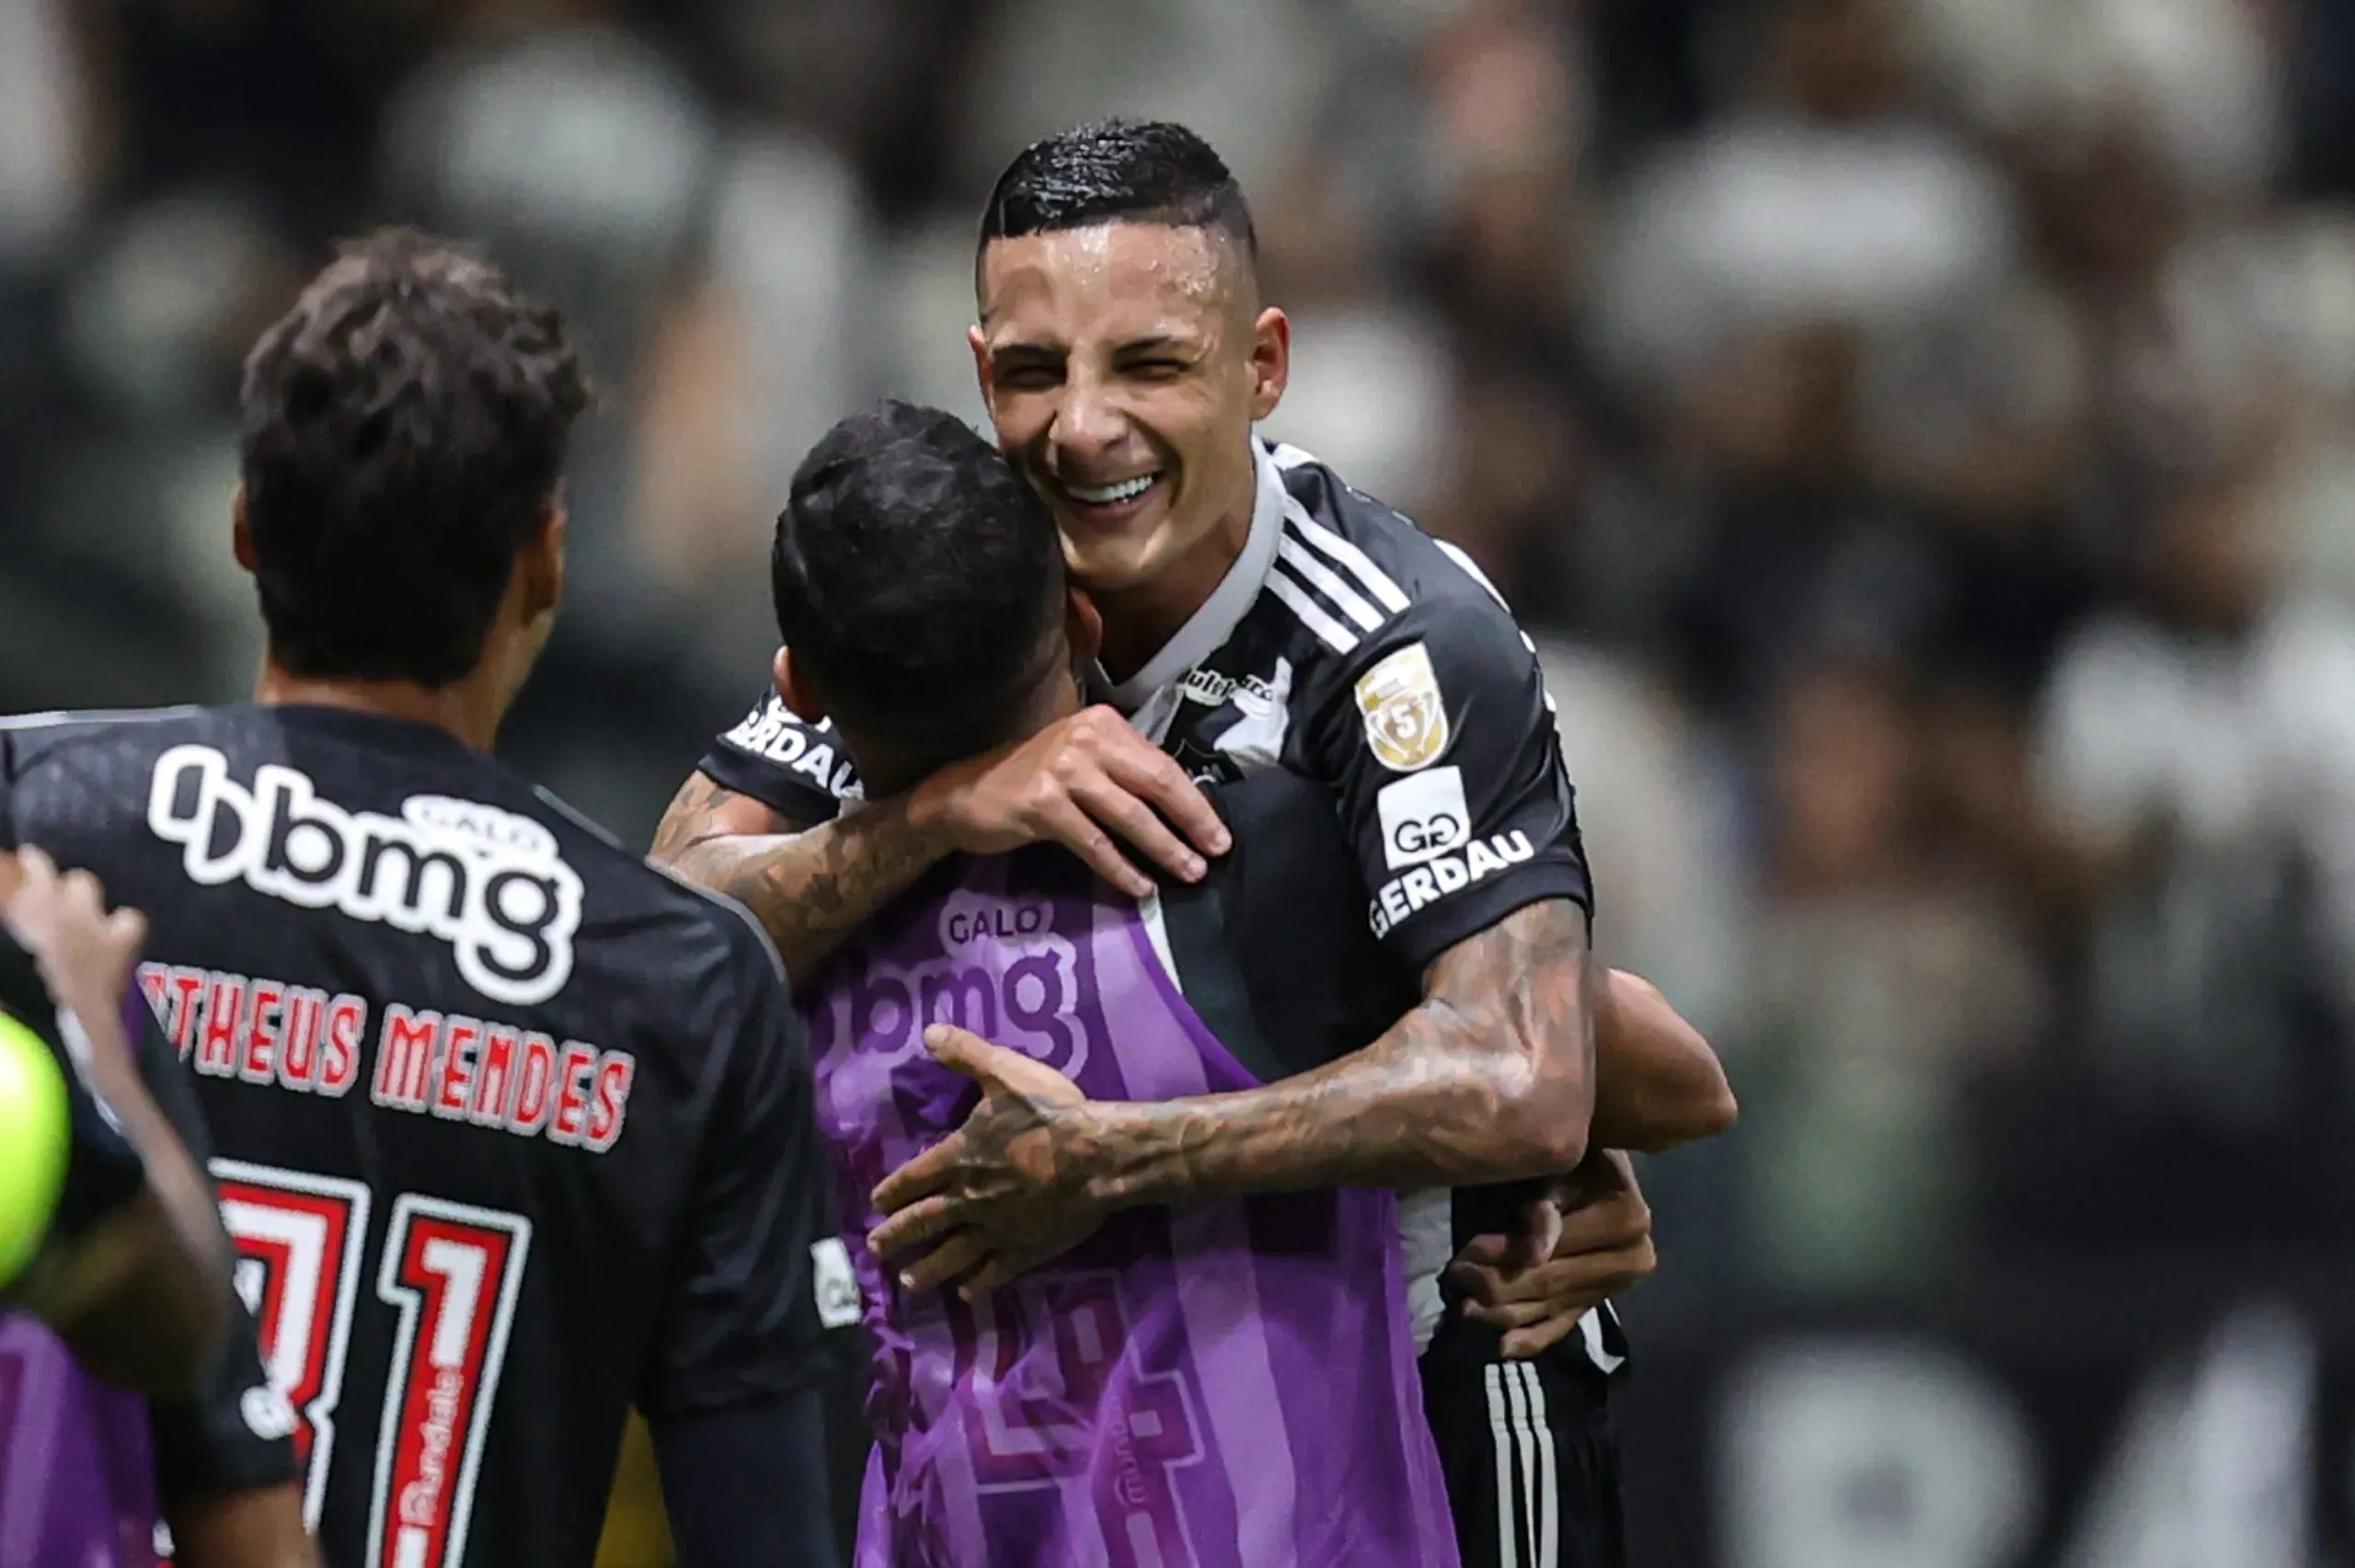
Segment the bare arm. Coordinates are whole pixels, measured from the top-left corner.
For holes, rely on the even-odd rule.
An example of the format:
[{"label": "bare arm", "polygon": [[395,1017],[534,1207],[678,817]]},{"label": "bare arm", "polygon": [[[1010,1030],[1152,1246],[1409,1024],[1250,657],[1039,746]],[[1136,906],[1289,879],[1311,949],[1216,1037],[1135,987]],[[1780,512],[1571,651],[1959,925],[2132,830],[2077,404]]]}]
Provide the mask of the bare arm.
[{"label": "bare arm", "polygon": [[1204,876],[1206,864],[1178,832],[1209,853],[1223,853],[1230,838],[1215,811],[1178,765],[1107,706],[1074,713],[1020,743],[950,767],[906,794],[874,801],[821,826],[801,826],[698,773],[675,796],[657,833],[652,857],[689,879],[744,903],[769,933],[798,986],[852,933],[949,853],[999,853],[1036,841],[1059,841],[1132,897],[1145,897],[1155,886],[1116,845],[1114,832],[1169,872],[1191,882]]},{"label": "bare arm", "polygon": [[680,789],[658,829],[652,857],[692,881],[741,902],[769,933],[797,986],[818,970],[848,936],[916,880],[954,847],[944,832],[910,822],[908,796],[894,797],[831,822],[814,825],[793,824],[767,806],[696,773]]},{"label": "bare arm", "polygon": [[1584,1157],[1595,1088],[1586,915],[1567,901],[1550,900],[1526,907],[1441,956],[1427,971],[1424,1000],[1371,1046],[1322,1068],[1258,1089],[1174,1102],[1094,1105],[1102,1122],[1083,1134],[1083,1175],[1112,1207],[1173,1203],[1256,1192],[1351,1186],[1472,1186],[1549,1175],[1576,1167]]},{"label": "bare arm", "polygon": [[958,1131],[887,1178],[874,1196],[886,1219],[869,1242],[887,1259],[944,1242],[909,1269],[908,1283],[918,1290],[973,1273],[964,1288],[975,1295],[1075,1244],[1115,1209],[1258,1193],[1354,1186],[1419,1187],[1487,1185],[1550,1175],[1577,1167],[1585,1154],[1593,1093],[1592,965],[1582,911],[1564,899],[1533,903],[1446,952],[1427,970],[1424,1001],[1371,1046],[1326,1066],[1258,1089],[1159,1103],[1089,1103],[1069,1082],[1037,1061],[945,1026],[926,1031],[934,1054],[982,1082],[983,1101]]},{"label": "bare arm", "polygon": [[103,891],[86,872],[60,875],[45,853],[31,848],[15,856],[0,854],[0,902],[11,931],[31,955],[55,1000],[77,1020],[89,1043],[86,1064],[92,1092],[105,1104],[145,1168],[145,1189],[73,1247],[46,1256],[21,1285],[21,1297],[46,1317],[90,1368],[117,1382],[152,1393],[175,1393],[192,1388],[205,1372],[228,1321],[230,1252],[209,1184],[140,1076],[121,1006],[146,925],[134,912],[106,912]]},{"label": "bare arm", "polygon": [[1597,1147],[1656,1153],[1724,1132],[1734,1124],[1739,1109],[1723,1070],[1706,1041],[1647,979],[1613,969],[1599,990],[1594,1023],[1597,1071],[1591,1142]]},{"label": "bare arm", "polygon": [[169,1501],[164,1511],[172,1532],[176,1568],[317,1568],[321,1561],[315,1542],[304,1530],[301,1491],[290,1484]]}]

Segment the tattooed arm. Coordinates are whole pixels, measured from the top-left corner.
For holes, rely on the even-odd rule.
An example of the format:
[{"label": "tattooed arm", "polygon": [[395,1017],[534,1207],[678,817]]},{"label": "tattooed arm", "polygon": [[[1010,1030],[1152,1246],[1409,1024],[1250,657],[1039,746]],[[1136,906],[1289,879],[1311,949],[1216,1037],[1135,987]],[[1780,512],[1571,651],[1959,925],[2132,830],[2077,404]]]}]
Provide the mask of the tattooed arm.
[{"label": "tattooed arm", "polygon": [[1328,1065],[1259,1089],[1176,1102],[1100,1106],[1108,1116],[1087,1135],[1086,1173],[1092,1189],[1114,1207],[1171,1203],[1253,1192],[1352,1186],[1418,1187],[1475,1185],[1549,1175],[1576,1167],[1584,1157],[1593,1092],[1591,1007],[1586,915],[1565,899],[1532,904],[1442,954],[1426,974],[1424,1001],[1371,1046]]},{"label": "tattooed arm", "polygon": [[1530,904],[1442,954],[1426,971],[1423,1001],[1371,1046],[1324,1067],[1256,1089],[1157,1103],[1093,1103],[1041,1063],[938,1025],[926,1034],[936,1056],[982,1082],[983,1102],[957,1132],[886,1179],[875,1196],[887,1219],[871,1240],[879,1256],[895,1257],[943,1242],[910,1269],[917,1289],[982,1269],[964,1288],[977,1294],[1074,1245],[1115,1209],[1264,1192],[1351,1186],[1419,1187],[1476,1185],[1544,1177],[1578,1167],[1584,1156],[1593,1100],[1592,991],[1601,972],[1589,955],[1585,912],[1566,899]]},{"label": "tattooed arm", "polygon": [[796,985],[818,970],[844,939],[955,847],[945,832],[910,821],[910,796],[898,796],[822,824],[797,824],[764,803],[728,789],[699,772],[682,786],[659,827],[651,856],[689,880],[741,902],[768,933]]},{"label": "tattooed arm", "polygon": [[905,793],[868,803],[825,824],[797,829],[769,807],[731,792],[700,773],[680,790],[659,829],[653,856],[688,879],[735,898],[765,926],[797,984],[814,972],[844,939],[951,852],[990,855],[1043,841],[1062,842],[1122,891],[1142,898],[1155,886],[1116,843],[1113,834],[1187,882],[1201,878],[1207,864],[1178,834],[1209,854],[1224,853],[1231,837],[1214,809],[1178,766],[1108,706],[1072,714],[1017,744],[956,764]]}]

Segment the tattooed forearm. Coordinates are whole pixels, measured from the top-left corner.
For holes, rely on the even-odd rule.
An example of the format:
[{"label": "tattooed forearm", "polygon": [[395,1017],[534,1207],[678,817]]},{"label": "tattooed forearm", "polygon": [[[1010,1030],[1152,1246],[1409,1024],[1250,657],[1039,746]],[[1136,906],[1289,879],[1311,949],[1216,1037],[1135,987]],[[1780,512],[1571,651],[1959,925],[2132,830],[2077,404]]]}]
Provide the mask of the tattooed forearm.
[{"label": "tattooed forearm", "polygon": [[1425,1000],[1372,1046],[1323,1068],[1259,1089],[1161,1104],[1095,1104],[1074,1108],[1074,1146],[1101,1200],[1115,1206],[1169,1203],[1256,1192],[1357,1185],[1407,1188],[1508,1182],[1568,1171],[1584,1156],[1593,1085],[1592,1009],[1585,916],[1575,906],[1557,900],[1531,905],[1444,954],[1427,973]]},{"label": "tattooed forearm", "polygon": [[769,831],[751,832],[713,824],[729,799],[742,800],[700,776],[681,791],[658,834],[654,855],[687,879],[727,895],[745,906],[768,932],[797,987],[817,971],[845,938],[941,858],[948,847],[939,835],[910,821],[904,798],[887,799],[833,822],[801,828],[768,812]]},{"label": "tattooed forearm", "polygon": [[752,832],[785,831],[780,815],[697,772],[690,776],[675,794],[657,828],[649,853],[655,861],[676,867],[690,851],[716,839]]}]

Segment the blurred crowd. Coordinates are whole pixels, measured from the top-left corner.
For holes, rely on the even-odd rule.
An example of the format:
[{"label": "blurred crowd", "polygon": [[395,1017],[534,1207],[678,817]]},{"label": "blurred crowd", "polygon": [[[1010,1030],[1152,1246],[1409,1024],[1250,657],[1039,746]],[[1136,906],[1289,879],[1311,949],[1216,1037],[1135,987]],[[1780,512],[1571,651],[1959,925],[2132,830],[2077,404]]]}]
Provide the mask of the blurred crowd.
[{"label": "blurred crowd", "polygon": [[706,742],[758,692],[771,640],[763,569],[769,522],[797,456],[836,415],[887,391],[979,415],[967,349],[973,222],[994,170],[1035,135],[1111,111],[1185,120],[1218,145],[1256,199],[1270,294],[1295,320],[1294,383],[1271,429],[1472,551],[1542,639],[1601,890],[1603,950],[1655,979],[1719,1043],[1746,1108],[1734,1138],[1657,1165],[1661,1313],[1728,1288],[1851,1300],[1934,1291],[1966,1270],[2174,1253],[2291,1255],[2355,1222],[2355,0],[0,0],[0,710],[234,696],[255,657],[250,601],[225,548],[239,354],[337,235],[396,218],[472,237],[569,310],[590,344],[603,398],[574,467],[572,610],[513,734],[514,758],[625,837],[640,840]]}]

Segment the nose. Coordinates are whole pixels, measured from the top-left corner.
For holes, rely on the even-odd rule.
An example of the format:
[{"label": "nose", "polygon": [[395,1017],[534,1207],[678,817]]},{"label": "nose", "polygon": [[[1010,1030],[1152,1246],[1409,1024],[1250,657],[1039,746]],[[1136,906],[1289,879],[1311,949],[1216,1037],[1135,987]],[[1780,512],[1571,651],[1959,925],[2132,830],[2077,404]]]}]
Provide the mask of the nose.
[{"label": "nose", "polygon": [[1128,421],[1112,387],[1098,376],[1075,372],[1067,382],[1057,409],[1050,435],[1058,449],[1076,456],[1092,457],[1117,446],[1126,433]]}]

